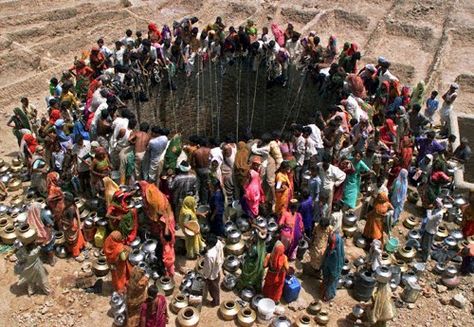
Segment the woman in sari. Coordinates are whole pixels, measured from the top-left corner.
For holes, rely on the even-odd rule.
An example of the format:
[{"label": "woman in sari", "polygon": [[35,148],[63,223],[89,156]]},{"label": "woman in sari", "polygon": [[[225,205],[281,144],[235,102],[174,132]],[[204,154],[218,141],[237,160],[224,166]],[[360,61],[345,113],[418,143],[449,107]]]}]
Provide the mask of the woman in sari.
[{"label": "woman in sari", "polygon": [[182,143],[181,134],[179,133],[175,133],[175,135],[170,139],[169,144],[165,152],[164,161],[164,166],[163,171],[166,172],[170,169],[174,171],[177,167],[177,161],[182,151]]},{"label": "woman in sari", "polygon": [[383,235],[386,216],[389,210],[393,210],[393,207],[389,200],[387,193],[381,191],[377,196],[374,202],[374,207],[372,211],[367,215],[367,219],[365,227],[363,233],[364,237],[368,239],[368,243],[366,244],[371,244],[374,239],[380,240],[383,245]]},{"label": "woman in sari", "polygon": [[393,302],[391,288],[389,283],[377,283],[377,287],[375,292],[372,296],[373,303],[372,307],[368,311],[368,316],[371,326],[380,327],[387,326],[387,322],[391,320],[395,317],[395,306]]},{"label": "woman in sari", "polygon": [[145,302],[141,305],[140,314],[140,327],[165,327],[168,323],[168,316],[166,298],[162,295],[158,293],[158,289],[154,284],[148,288],[148,296]]},{"label": "woman in sari", "polygon": [[14,135],[17,139],[18,145],[20,145],[24,133],[21,132],[22,129],[31,130],[31,128],[29,120],[27,116],[24,111],[17,107],[13,110],[14,114],[7,123],[7,126],[13,128],[13,133]]},{"label": "woman in sari", "polygon": [[323,217],[318,224],[314,227],[311,241],[309,246],[310,266],[314,269],[316,273],[320,273],[321,266],[328,242],[329,235],[332,233],[333,229],[328,218]]},{"label": "woman in sari", "polygon": [[385,120],[385,124],[380,129],[380,140],[386,145],[390,148],[395,144],[397,135],[396,129],[396,125],[392,119],[389,118]]},{"label": "woman in sari", "polygon": [[249,174],[249,178],[247,182],[244,186],[244,192],[241,203],[242,208],[247,215],[252,218],[256,218],[259,214],[259,208],[260,204],[265,202],[265,198],[264,193],[262,186],[262,182],[259,171],[261,164],[261,157],[257,156],[252,158],[252,164],[248,174]]},{"label": "woman in sari", "polygon": [[344,264],[344,259],[345,255],[344,250],[344,243],[339,233],[332,231],[328,238],[328,242],[321,267],[323,277],[323,281],[321,284],[321,289],[322,299],[325,301],[331,301],[336,295],[337,284]]},{"label": "woman in sari", "polygon": [[420,186],[419,191],[422,202],[423,207],[426,209],[432,208],[434,204],[436,199],[441,192],[441,187],[451,181],[451,177],[445,174],[440,168],[433,164],[433,169],[427,180],[427,181],[424,185]]},{"label": "woman in sari", "polygon": [[115,291],[122,294],[124,293],[129,280],[130,276],[131,267],[127,259],[129,250],[124,244],[124,239],[120,231],[116,230],[111,232],[109,236],[105,240],[103,248],[106,259],[111,268],[112,284]]},{"label": "woman in sari", "polygon": [[55,257],[54,250],[55,240],[53,232],[54,223],[51,217],[47,216],[42,209],[42,205],[38,202],[33,202],[29,207],[27,214],[27,221],[29,225],[35,229],[37,233],[37,237],[35,241],[37,245],[41,246],[41,252],[45,254],[50,265],[54,267],[55,261]]},{"label": "woman in sari", "polygon": [[275,212],[277,216],[280,216],[288,207],[289,202],[293,195],[292,184],[290,180],[290,175],[291,169],[288,161],[283,161],[281,164],[275,179],[276,183],[275,184]]},{"label": "woman in sari", "polygon": [[209,187],[211,194],[209,202],[210,208],[210,218],[209,216],[210,224],[210,228],[211,232],[217,236],[225,237],[224,224],[225,196],[222,189],[221,182],[217,179],[211,178],[209,183]]},{"label": "woman in sari", "polygon": [[32,158],[35,153],[38,144],[37,140],[33,134],[27,133],[25,134],[24,134],[20,143],[21,154],[24,160],[26,165],[29,167],[31,163]]},{"label": "woman in sari", "polygon": [[279,241],[277,241],[274,246],[273,250],[271,254],[267,254],[264,261],[264,267],[268,268],[267,271],[262,291],[263,296],[271,299],[278,303],[280,301],[283,291],[284,284],[287,270],[289,269],[289,265],[287,257],[284,253],[285,249],[284,245]]},{"label": "woman in sari", "polygon": [[279,221],[279,225],[281,228],[280,237],[282,242],[285,246],[285,253],[291,261],[296,258],[296,252],[299,242],[303,236],[304,230],[304,226],[301,214],[297,211],[298,207],[298,200],[292,199],[289,206],[289,210],[284,211]]},{"label": "woman in sari", "polygon": [[91,183],[93,191],[93,194],[103,194],[105,188],[104,184],[104,180],[109,174],[111,170],[111,165],[108,158],[106,150],[102,147],[98,147],[95,151],[95,155],[91,165],[91,170],[90,168],[91,176]]},{"label": "woman in sari", "polygon": [[392,220],[392,224],[396,224],[399,218],[404,206],[407,197],[408,185],[408,171],[402,168],[399,174],[393,185],[391,192],[391,203],[394,208],[394,211]]},{"label": "woman in sari", "polygon": [[82,98],[86,96],[89,86],[90,80],[93,79],[94,73],[93,69],[86,65],[85,61],[81,59],[82,60],[76,60],[74,64],[69,70],[76,78],[76,94],[77,98],[82,100]]},{"label": "woman in sari", "polygon": [[470,192],[469,201],[470,199],[469,204],[465,205],[461,209],[463,213],[463,219],[462,228],[463,236],[466,238],[470,236],[474,235],[474,192]]},{"label": "woman in sari", "polygon": [[264,275],[264,262],[266,255],[266,245],[265,240],[267,235],[265,231],[261,231],[257,225],[256,227],[256,232],[252,234],[252,238],[250,242],[249,250],[246,252],[242,266],[242,272],[240,278],[239,277],[238,289],[242,289],[247,287],[251,287],[259,292],[262,286],[262,282]]},{"label": "woman in sari", "polygon": [[79,211],[76,207],[73,194],[69,192],[64,192],[64,198],[65,208],[64,213],[61,219],[61,224],[62,230],[64,234],[66,242],[66,247],[69,253],[75,258],[79,257],[81,255],[81,251],[85,245],[85,241],[82,233],[81,226]]},{"label": "woman in sari", "polygon": [[401,164],[402,168],[407,169],[411,166],[412,161],[413,157],[413,147],[414,145],[413,140],[410,134],[405,134],[402,138],[400,144],[400,154]]},{"label": "woman in sari", "polygon": [[107,208],[112,202],[113,197],[115,193],[115,192],[119,190],[119,186],[109,177],[107,176],[102,179],[104,186],[104,196]]},{"label": "woman in sari", "polygon": [[237,150],[234,163],[233,171],[237,189],[240,195],[243,191],[242,189],[245,182],[248,177],[248,174],[250,167],[248,163],[250,152],[245,142],[241,141],[237,143]]},{"label": "woman in sari", "polygon": [[137,209],[134,207],[130,209],[128,207],[127,200],[133,195],[130,193],[126,193],[120,190],[115,192],[111,202],[107,209],[106,217],[109,218],[109,222],[112,229],[119,230],[121,234],[124,238],[124,244],[130,244],[136,237],[138,230],[138,220]]},{"label": "woman in sari", "polygon": [[361,174],[366,173],[371,171],[363,161],[361,160],[363,156],[361,152],[356,151],[352,160],[353,170],[354,168],[354,173],[347,175],[344,186],[343,203],[348,207],[352,209],[356,207],[357,200],[360,192],[361,178]]},{"label": "woman in sari", "polygon": [[174,276],[174,272],[175,254],[174,250],[175,236],[175,221],[173,211],[167,197],[157,188],[155,184],[149,183],[145,181],[140,181],[139,184],[144,204],[144,208],[146,215],[148,218],[149,230],[152,236],[159,238],[162,246],[162,257],[167,276]]},{"label": "woman in sari", "polygon": [[63,192],[59,184],[59,174],[56,172],[50,172],[47,176],[47,190],[48,188],[47,204],[53,214],[54,221],[57,228],[61,228],[61,221],[64,211],[65,207],[64,196]]},{"label": "woman in sari", "polygon": [[139,326],[140,322],[140,318],[141,306],[147,298],[147,289],[149,277],[145,275],[145,271],[137,266],[134,266],[131,272],[129,283],[127,289],[127,327],[134,327]]},{"label": "woman in sari", "polygon": [[[187,196],[183,201],[183,204],[179,216],[179,223],[180,227],[184,230],[189,222],[193,222],[198,223],[198,220],[196,210],[196,202],[195,198],[191,196]],[[187,255],[187,259],[195,259],[197,255],[201,253],[205,246],[205,244],[201,236],[200,232],[194,232],[193,235],[185,233],[185,243]]]}]

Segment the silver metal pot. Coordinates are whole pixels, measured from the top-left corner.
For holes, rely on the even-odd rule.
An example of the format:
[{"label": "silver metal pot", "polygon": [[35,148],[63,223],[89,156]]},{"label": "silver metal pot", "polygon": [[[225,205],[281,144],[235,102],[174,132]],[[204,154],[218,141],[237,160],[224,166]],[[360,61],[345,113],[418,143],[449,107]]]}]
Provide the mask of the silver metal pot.
[{"label": "silver metal pot", "polygon": [[256,292],[255,291],[253,288],[243,288],[240,293],[240,297],[243,301],[247,302],[251,302],[252,298],[254,297]]},{"label": "silver metal pot", "polygon": [[141,240],[139,236],[136,236],[135,240],[133,240],[130,244],[131,247],[135,249],[138,248],[139,248],[140,244],[141,244]]},{"label": "silver metal pot", "polygon": [[146,253],[154,253],[157,247],[157,241],[153,239],[147,239],[142,245],[142,251]]},{"label": "silver metal pot", "polygon": [[234,244],[240,242],[242,234],[241,233],[236,227],[235,229],[229,230],[229,232],[227,234],[227,241],[232,244]]},{"label": "silver metal pot", "polygon": [[230,272],[234,272],[238,270],[240,266],[240,261],[237,257],[233,255],[230,255],[225,258],[223,266],[226,271]]},{"label": "silver metal pot", "polygon": [[376,280],[381,283],[386,283],[390,282],[392,275],[392,273],[389,267],[385,266],[379,266],[376,270]]},{"label": "silver metal pot", "polygon": [[291,327],[291,321],[286,316],[282,315],[275,317],[274,319],[272,322],[272,323],[271,327]]},{"label": "silver metal pot", "polygon": [[230,274],[225,275],[225,276],[223,279],[222,285],[224,288],[225,289],[229,291],[233,290],[237,284],[237,278],[235,275],[228,273]]},{"label": "silver metal pot", "polygon": [[278,225],[275,221],[271,221],[267,224],[267,228],[268,232],[273,233],[275,233],[278,229]]},{"label": "silver metal pot", "polygon": [[355,214],[354,212],[350,211],[348,212],[346,212],[343,218],[343,225],[346,226],[350,227],[354,226],[357,222],[358,218]]},{"label": "silver metal pot", "polygon": [[265,218],[261,217],[257,217],[255,223],[256,221],[256,225],[263,229],[266,229],[267,227],[267,222]]},{"label": "silver metal pot", "polygon": [[141,249],[136,248],[135,249],[134,248],[130,254],[129,253],[128,259],[131,264],[135,266],[135,265],[139,265],[140,263],[144,261],[145,257],[145,253],[140,250]]},{"label": "silver metal pot", "polygon": [[236,229],[237,229],[236,225],[231,221],[227,221],[224,225],[224,230],[226,235],[227,235],[229,231]]},{"label": "silver metal pot", "polygon": [[247,232],[250,228],[250,224],[247,219],[246,219],[243,217],[238,217],[236,220],[236,224],[239,230],[243,233]]}]

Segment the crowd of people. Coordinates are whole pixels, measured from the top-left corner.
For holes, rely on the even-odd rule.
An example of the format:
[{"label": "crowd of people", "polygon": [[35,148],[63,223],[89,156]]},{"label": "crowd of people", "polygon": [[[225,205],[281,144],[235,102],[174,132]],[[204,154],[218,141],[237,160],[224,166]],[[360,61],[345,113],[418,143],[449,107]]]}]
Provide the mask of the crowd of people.
[{"label": "crowd of people", "polygon": [[[22,158],[29,171],[32,191],[44,199],[52,215],[43,214],[40,206],[31,205],[27,219],[37,232],[37,241],[22,248],[28,264],[21,274],[27,279],[31,295],[37,286],[47,294],[50,290],[39,255],[43,252],[48,263],[54,265],[52,230],[64,231],[68,254],[80,260],[87,241],[102,247],[111,271],[114,290],[127,295],[129,326],[163,326],[167,323],[166,300],[154,287],[146,287],[148,278],[140,268],[131,266],[127,259],[131,244],[139,234],[159,240],[156,252],[156,268],[161,275],[174,276],[177,230],[183,231],[187,259],[204,258],[203,276],[212,299],[210,306],[220,305],[219,286],[224,255],[225,222],[240,208],[242,217],[250,222],[252,229],[242,267],[239,288],[252,287],[278,303],[281,299],[285,278],[296,255],[299,242],[304,238],[309,240],[309,263],[315,277],[322,279],[320,297],[326,301],[333,300],[344,261],[343,212],[356,210],[363,197],[372,197],[363,234],[372,253],[379,253],[392,228],[399,223],[410,187],[417,189],[425,209],[421,247],[422,260],[428,260],[434,233],[444,213],[441,189],[450,187],[453,179],[448,170],[454,165],[460,166],[472,157],[468,141],[464,137],[457,148],[452,147],[456,136],[450,135],[449,118],[460,88],[454,82],[438,101],[437,90],[428,95],[422,81],[413,88],[403,84],[390,70],[391,63],[383,56],[359,69],[360,51],[356,43],[345,43],[340,50],[333,35],[324,47],[314,31],[303,38],[290,23],[284,30],[275,23],[259,32],[251,20],[244,26],[226,28],[221,18],[199,30],[195,25],[198,20],[194,16],[160,29],[153,23],[148,24],[148,34],[127,30],[123,39],[116,41],[114,49],[107,48],[103,39],[59,78],[51,78],[46,116],[24,97],[8,123],[18,141]],[[135,113],[126,106],[134,100],[133,91],[146,74],[156,81],[165,81],[170,89],[178,88],[173,77],[181,72],[190,77],[212,61],[224,67],[243,57],[254,70],[266,69],[269,83],[274,87],[286,87],[290,64],[309,73],[313,82],[319,84],[321,95],[332,101],[327,111],[316,110],[311,124],[304,126],[295,122],[283,131],[265,131],[259,135],[244,133],[237,140],[230,133],[221,139],[199,135],[184,137],[178,131],[138,121]],[[75,200],[78,195],[94,202],[94,208],[108,223],[106,228],[98,229],[92,241],[86,237]],[[266,231],[255,224],[259,216],[274,216],[279,226],[279,239],[269,244]],[[382,286],[375,299],[378,314],[372,315],[375,322],[390,309],[390,289]],[[473,195],[464,211],[463,233],[466,237],[474,235]],[[471,245],[464,255],[463,273],[473,272],[473,249]],[[211,231],[205,234],[198,223],[208,219]],[[132,205],[138,196],[143,199],[143,210]],[[441,129],[436,130],[436,112],[440,115]],[[367,266],[375,268],[376,254]],[[199,205],[209,206],[207,211],[197,210]]]}]

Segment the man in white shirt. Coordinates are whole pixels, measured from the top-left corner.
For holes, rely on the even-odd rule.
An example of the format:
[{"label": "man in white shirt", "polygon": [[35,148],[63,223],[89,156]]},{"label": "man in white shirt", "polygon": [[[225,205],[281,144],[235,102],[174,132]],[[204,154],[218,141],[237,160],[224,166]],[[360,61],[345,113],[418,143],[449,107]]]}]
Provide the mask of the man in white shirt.
[{"label": "man in white shirt", "polygon": [[346,174],[342,170],[326,161],[318,164],[320,176],[322,182],[322,186],[320,194],[320,198],[322,205],[327,205],[327,216],[331,215],[334,190],[334,188],[340,185],[344,182],[346,178]]},{"label": "man in white shirt", "polygon": [[79,135],[76,139],[73,147],[72,152],[76,159],[76,169],[78,178],[80,182],[80,188],[83,193],[89,194],[90,186],[90,170],[89,165],[91,161],[91,156],[90,154],[91,150],[91,146],[89,140],[84,140],[82,136]]},{"label": "man in white shirt", "polygon": [[311,133],[309,137],[314,143],[315,148],[318,161],[322,161],[323,157],[324,150],[324,146],[323,141],[321,136],[321,132],[324,128],[324,125],[320,124],[310,124],[305,127],[307,127],[311,128]]},{"label": "man in white shirt", "polygon": [[124,58],[125,48],[122,43],[123,42],[118,41],[116,42],[115,43],[115,48],[112,55],[113,63],[114,66],[124,66]]},{"label": "man in white shirt", "polygon": [[224,245],[214,234],[210,234],[206,240],[207,244],[207,251],[204,256],[204,265],[202,274],[206,282],[206,288],[205,292],[203,296],[203,300],[207,300],[207,293],[211,293],[210,294],[212,298],[211,306],[214,307],[218,306],[220,303],[220,273],[222,266],[224,262]]},{"label": "man in white shirt", "polygon": [[426,262],[430,254],[432,244],[439,225],[442,220],[446,210],[443,206],[443,202],[439,197],[435,201],[435,208],[427,210],[426,216],[423,220],[421,230],[422,230],[421,249],[421,261]]}]

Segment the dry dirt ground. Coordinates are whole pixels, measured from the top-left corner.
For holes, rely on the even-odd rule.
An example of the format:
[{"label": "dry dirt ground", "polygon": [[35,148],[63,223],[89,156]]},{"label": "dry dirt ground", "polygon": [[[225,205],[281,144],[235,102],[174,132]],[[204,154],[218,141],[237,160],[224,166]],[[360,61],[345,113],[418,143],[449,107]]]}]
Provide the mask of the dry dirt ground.
[{"label": "dry dirt ground", "polygon": [[[99,37],[104,37],[107,45],[112,48],[114,40],[122,36],[126,28],[145,31],[148,22],[170,23],[187,15],[194,15],[200,18],[200,24],[211,22],[219,14],[228,26],[241,24],[252,18],[261,29],[271,19],[283,25],[290,22],[303,33],[315,30],[324,43],[330,35],[337,35],[339,47],[346,41],[357,42],[362,49],[363,62],[373,61],[381,54],[393,62],[393,70],[403,82],[413,85],[424,78],[429,91],[437,89],[441,94],[453,80],[460,84],[461,90],[455,109],[472,114],[474,102],[474,75],[471,57],[474,47],[474,2],[470,0],[444,1],[387,0],[289,1],[241,1],[186,0],[132,1],[130,7],[124,7],[119,1],[47,0],[0,0],[0,123],[2,134],[0,141],[0,156],[14,156],[17,148],[15,140],[5,124],[21,96],[28,96],[31,102],[44,112],[49,79],[71,65],[74,57],[94,44]],[[72,260],[61,260],[54,269],[48,268],[55,295],[49,297],[41,296],[27,297],[23,289],[12,286],[16,280],[11,262],[0,260],[0,326],[110,326],[113,320],[108,316],[110,288],[105,288],[103,296],[91,295],[67,287],[80,265]],[[472,278],[465,279],[460,289],[421,298],[412,309],[402,308],[392,326],[474,326],[471,303],[463,310],[439,303],[448,301],[455,293],[462,293],[473,301]],[[331,317],[330,326],[346,326],[344,319],[355,302],[345,291],[340,291],[334,303],[328,307]],[[303,281],[302,305],[307,305],[317,294],[317,282],[306,277]],[[216,310],[205,308],[200,325],[233,326],[216,318]],[[358,248],[352,248],[350,239],[347,244],[352,257],[356,257]],[[287,308],[287,312],[292,317],[299,315]],[[426,284],[435,278],[429,273]],[[234,298],[231,294],[226,293],[223,298]],[[169,325],[175,325],[173,316]]]}]

